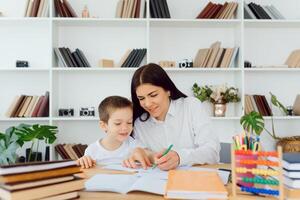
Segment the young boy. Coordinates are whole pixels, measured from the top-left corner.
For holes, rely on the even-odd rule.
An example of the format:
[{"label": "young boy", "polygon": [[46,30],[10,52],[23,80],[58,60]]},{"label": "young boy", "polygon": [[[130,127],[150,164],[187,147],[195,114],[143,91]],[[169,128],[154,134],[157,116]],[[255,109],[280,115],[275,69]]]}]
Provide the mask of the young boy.
[{"label": "young boy", "polygon": [[84,168],[89,168],[95,166],[96,162],[104,165],[117,163],[121,164],[124,159],[126,159],[131,150],[133,150],[136,146],[134,140],[129,136],[133,129],[132,122],[133,118],[132,103],[126,98],[118,96],[109,96],[103,100],[100,104],[98,108],[100,120],[100,128],[106,133],[105,137],[104,137],[89,145],[85,151],[85,155],[77,160],[77,164]]}]

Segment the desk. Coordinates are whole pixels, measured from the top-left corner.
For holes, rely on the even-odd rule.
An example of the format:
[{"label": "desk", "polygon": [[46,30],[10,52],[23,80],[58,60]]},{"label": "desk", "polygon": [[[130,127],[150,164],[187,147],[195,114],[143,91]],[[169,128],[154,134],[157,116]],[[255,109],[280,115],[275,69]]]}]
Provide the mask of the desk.
[{"label": "desk", "polygon": [[[80,199],[87,200],[94,200],[98,199],[105,200],[135,200],[139,199],[146,200],[164,200],[163,196],[148,193],[140,192],[131,192],[127,194],[123,194],[108,192],[93,192],[79,191]],[[126,172],[110,170],[103,169],[99,166],[89,169],[85,169],[84,171],[87,177],[88,178],[98,173],[123,174],[129,174],[132,172]],[[244,195],[246,196],[236,198],[236,200],[271,200],[275,199],[277,198],[269,197],[271,198],[253,196],[249,195]],[[230,169],[230,164],[220,164],[218,165],[203,165],[200,167],[215,168],[213,169],[220,168]],[[226,187],[230,196],[231,193],[231,186],[229,183]],[[233,197],[229,197],[230,200],[235,200]]]}]

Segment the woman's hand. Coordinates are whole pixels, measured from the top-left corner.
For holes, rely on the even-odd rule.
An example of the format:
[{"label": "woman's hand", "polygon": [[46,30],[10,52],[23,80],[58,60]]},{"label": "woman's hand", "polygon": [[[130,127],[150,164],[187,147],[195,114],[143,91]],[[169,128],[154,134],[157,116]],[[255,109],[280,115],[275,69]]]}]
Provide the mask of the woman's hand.
[{"label": "woman's hand", "polygon": [[163,153],[166,151],[164,150],[160,152],[155,154],[154,157],[154,163],[157,164],[157,167],[162,170],[168,170],[175,169],[179,164],[180,159],[179,156],[176,151],[172,151],[172,150],[167,153],[167,154],[163,156]]},{"label": "woman's hand", "polygon": [[94,167],[96,165],[96,161],[94,160],[89,156],[84,156],[80,158],[76,161],[77,165],[80,165],[82,169]]},{"label": "woman's hand", "polygon": [[137,149],[136,147],[132,153],[129,158],[123,161],[123,166],[130,168],[136,168],[139,166],[136,163],[136,161],[140,163],[145,170],[146,168],[151,166],[151,163],[149,158],[146,152],[143,148],[137,147]]}]

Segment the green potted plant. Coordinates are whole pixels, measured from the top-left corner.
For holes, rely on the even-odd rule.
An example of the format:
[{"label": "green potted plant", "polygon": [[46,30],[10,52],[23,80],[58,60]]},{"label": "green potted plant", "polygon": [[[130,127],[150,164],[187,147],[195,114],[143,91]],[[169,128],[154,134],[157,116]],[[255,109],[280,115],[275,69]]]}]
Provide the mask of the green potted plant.
[{"label": "green potted plant", "polygon": [[195,82],[192,88],[192,89],[194,96],[200,100],[201,102],[208,101],[214,104],[214,116],[222,117],[225,116],[226,107],[226,103],[233,102],[239,102],[240,98],[238,94],[238,88],[230,87],[225,86],[227,85],[218,85],[210,86],[206,85],[204,86],[200,86],[196,83]]},{"label": "green potted plant", "polygon": [[[273,115],[271,115],[271,125],[272,129],[270,132],[269,130],[265,128],[265,124],[263,116],[259,113],[255,111],[253,111],[249,113],[242,116],[240,120],[240,124],[243,126],[244,130],[252,134],[256,134],[259,137],[263,130],[264,131],[272,137],[278,145],[282,146],[284,152],[288,152],[295,151],[300,152],[300,138],[299,136],[287,137],[281,138],[276,135],[275,130],[274,124]],[[275,95],[270,92],[272,105],[273,105],[279,108],[286,116],[288,112],[286,108],[282,103],[281,104]],[[297,145],[294,144],[296,143]]]},{"label": "green potted plant", "polygon": [[15,127],[10,127],[6,129],[4,133],[1,133],[0,131],[0,164],[5,164],[3,165],[15,163],[17,158],[16,150],[20,147],[20,143],[18,141],[19,138],[18,137],[15,133]]},{"label": "green potted plant", "polygon": [[34,147],[38,153],[39,146],[39,142],[44,139],[46,144],[52,144],[56,140],[57,126],[41,125],[37,124],[31,125],[25,124],[21,124],[17,126],[17,127],[13,126],[6,129],[5,133],[0,133],[0,153],[1,155],[0,160],[0,164],[11,164],[16,162],[18,157],[16,151],[23,146],[25,142],[31,142],[31,146],[29,152],[29,156],[28,161],[36,160],[37,153],[34,159],[31,158]]},{"label": "green potted plant", "polygon": [[19,141],[22,146],[25,142],[31,142],[31,146],[29,152],[28,161],[35,161],[37,160],[37,156],[38,154],[36,153],[34,159],[31,158],[34,149],[34,147],[36,152],[38,152],[39,151],[39,147],[40,141],[44,140],[46,144],[51,144],[56,140],[57,126],[43,125],[38,124],[30,125],[22,124],[24,125],[16,129],[16,135],[19,137]]}]

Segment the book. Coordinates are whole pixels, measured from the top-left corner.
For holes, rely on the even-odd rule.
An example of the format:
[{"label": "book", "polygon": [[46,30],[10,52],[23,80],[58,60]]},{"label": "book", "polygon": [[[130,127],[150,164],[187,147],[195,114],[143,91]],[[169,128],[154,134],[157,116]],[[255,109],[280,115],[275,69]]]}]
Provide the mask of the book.
[{"label": "book", "polygon": [[143,176],[139,177],[133,174],[129,175],[125,174],[97,174],[86,181],[85,186],[86,190],[89,191],[103,191],[114,192],[123,194],[127,194],[128,192],[135,191],[140,191],[157,194],[163,195],[165,190],[166,181],[167,180],[163,179],[154,178],[150,176]]},{"label": "book", "polygon": [[168,174],[168,181],[167,181],[165,197],[168,198],[192,199],[227,199],[228,193],[219,176],[218,176],[217,172],[209,171],[199,171],[177,170],[170,170]]},{"label": "book", "polygon": [[48,117],[49,115],[49,91],[46,91],[45,95],[37,113],[37,117]]},{"label": "book", "polygon": [[42,96],[40,96],[36,104],[33,109],[32,114],[31,112],[31,117],[37,117],[37,114],[41,105],[42,102],[45,97],[43,94]]},{"label": "book", "polygon": [[283,168],[283,174],[288,177],[291,178],[299,178],[300,180],[300,170],[288,170]]},{"label": "book", "polygon": [[284,153],[283,156],[282,165],[283,163],[283,168],[287,169],[288,170],[300,170],[300,154],[298,153]]},{"label": "book", "polygon": [[290,178],[286,176],[283,176],[284,184],[292,188],[300,189],[300,179],[294,178]]},{"label": "book", "polygon": [[20,97],[21,96],[15,96],[11,104],[5,114],[5,116],[9,118],[9,116],[10,118],[12,114],[14,110],[14,108],[15,108],[18,101]]},{"label": "book", "polygon": [[68,192],[70,193],[66,193],[52,196],[40,199],[41,200],[62,200],[73,199],[77,199],[79,196],[78,192]]},{"label": "book", "polygon": [[56,161],[38,162],[34,162],[20,163],[8,165],[0,165],[0,175],[16,174],[35,171],[40,171],[52,169],[61,168],[71,166],[76,166],[76,162],[74,161],[69,160],[65,160],[63,161]]},{"label": "book", "polygon": [[48,179],[32,181],[28,182],[21,183],[9,184],[4,184],[0,185],[0,187],[1,187],[7,190],[11,191],[23,189],[46,185],[58,183],[72,180],[76,177],[72,176],[64,176],[62,177],[52,178]]},{"label": "book", "polygon": [[5,199],[18,200],[23,200],[40,199],[45,197],[49,197],[55,195],[61,194],[74,191],[83,189],[84,187],[84,183],[85,179],[80,179],[72,181],[71,181],[50,185],[42,186],[24,190],[19,190],[12,192],[0,188],[0,197]]},{"label": "book", "polygon": [[19,183],[29,181],[43,180],[42,179],[58,177],[75,174],[75,173],[79,173],[81,172],[80,167],[76,166],[71,166],[69,167],[60,168],[56,169],[53,169],[41,171],[31,172],[18,174],[14,174],[10,175],[0,176],[0,183],[7,184]]}]

